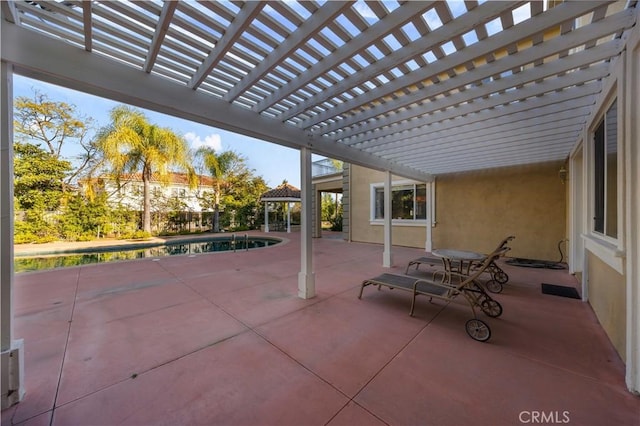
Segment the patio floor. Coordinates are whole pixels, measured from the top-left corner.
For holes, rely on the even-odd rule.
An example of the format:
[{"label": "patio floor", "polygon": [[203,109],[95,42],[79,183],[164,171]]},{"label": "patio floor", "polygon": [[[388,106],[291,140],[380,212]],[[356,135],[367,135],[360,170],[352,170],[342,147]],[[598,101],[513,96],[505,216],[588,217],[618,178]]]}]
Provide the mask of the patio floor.
[{"label": "patio floor", "polygon": [[[361,301],[357,297],[362,280],[390,270],[381,267],[382,245],[349,243],[331,238],[313,240],[317,297],[307,300],[297,298],[297,277],[299,270],[299,234],[269,234],[291,238],[288,243],[258,250],[171,257],[86,266],[17,275],[15,285],[15,338],[25,338],[26,397],[21,403],[2,412],[2,424],[57,425],[143,425],[212,424],[235,425],[512,425],[527,423],[568,423],[578,425],[640,425],[640,398],[629,394],[624,383],[624,367],[588,304],[578,300],[542,294],[539,286],[543,282],[578,287],[575,278],[564,271],[503,266],[511,279],[497,299],[505,308],[502,317],[495,319],[482,316],[491,327],[493,336],[487,344],[470,340],[463,327],[471,312],[461,297],[447,306],[418,297],[415,317],[409,317],[410,294],[366,287]],[[393,272],[402,273],[408,261],[424,253],[418,249],[395,247]]]}]

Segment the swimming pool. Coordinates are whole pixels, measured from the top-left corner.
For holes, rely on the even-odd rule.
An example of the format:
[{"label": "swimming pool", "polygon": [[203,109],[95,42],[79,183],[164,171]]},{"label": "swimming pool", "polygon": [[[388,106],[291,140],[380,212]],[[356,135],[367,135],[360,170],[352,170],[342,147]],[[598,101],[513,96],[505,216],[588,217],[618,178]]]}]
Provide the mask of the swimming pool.
[{"label": "swimming pool", "polygon": [[193,240],[182,240],[164,243],[138,244],[134,246],[123,246],[85,249],[74,252],[41,253],[36,255],[14,256],[14,273],[44,270],[56,268],[76,266],[88,264],[147,258],[154,258],[177,255],[195,255],[203,253],[226,251],[245,251],[251,249],[271,246],[284,241],[276,238],[244,236],[230,236]]}]

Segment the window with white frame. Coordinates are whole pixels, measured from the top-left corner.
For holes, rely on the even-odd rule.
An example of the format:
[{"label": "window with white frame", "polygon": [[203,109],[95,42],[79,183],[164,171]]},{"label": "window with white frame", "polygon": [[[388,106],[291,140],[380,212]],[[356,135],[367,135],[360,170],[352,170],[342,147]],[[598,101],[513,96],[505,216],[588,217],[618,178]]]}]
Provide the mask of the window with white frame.
[{"label": "window with white frame", "polygon": [[[392,219],[396,220],[411,221],[426,220],[427,216],[427,197],[426,184],[394,184],[392,187]],[[383,220],[385,215],[384,208],[384,188],[383,184],[372,185],[372,203],[371,220]]]},{"label": "window with white frame", "polygon": [[614,101],[596,127],[593,133],[593,159],[594,163],[593,174],[593,209],[594,215],[593,220],[593,231],[613,238],[618,238],[618,190],[617,177],[618,173],[617,160],[618,145],[617,124],[617,101]]}]

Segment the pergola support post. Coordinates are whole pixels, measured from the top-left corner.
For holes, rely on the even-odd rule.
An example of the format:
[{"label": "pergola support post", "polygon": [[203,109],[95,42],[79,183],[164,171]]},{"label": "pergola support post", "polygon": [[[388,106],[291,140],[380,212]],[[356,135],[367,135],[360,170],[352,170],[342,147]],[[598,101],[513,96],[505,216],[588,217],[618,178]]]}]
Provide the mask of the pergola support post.
[{"label": "pergola support post", "polygon": [[387,170],[384,183],[384,240],[383,263],[383,267],[389,268],[393,265],[392,258],[392,210],[391,187],[392,175],[390,171]]},{"label": "pergola support post", "polygon": [[287,233],[291,233],[291,203],[289,202],[286,203],[287,211]]},{"label": "pergola support post", "polygon": [[23,339],[13,341],[13,288],[14,280],[13,257],[13,164],[13,70],[11,65],[2,61],[0,75],[0,113],[2,114],[0,136],[0,243],[0,278],[1,296],[0,301],[1,307],[0,314],[1,336],[1,361],[0,365],[1,377],[1,406],[3,410],[21,401],[25,395],[24,382],[24,344]]},{"label": "pergola support post", "polygon": [[269,233],[269,223],[268,218],[269,220],[268,207],[268,202],[265,202],[265,224],[264,231],[265,233]]},{"label": "pergola support post", "polygon": [[313,298],[315,295],[315,279],[312,264],[312,196],[311,169],[311,149],[304,147],[300,149],[301,161],[301,237],[301,268],[298,279],[298,294],[300,298],[305,299]]},{"label": "pergola support post", "polygon": [[433,224],[432,209],[433,196],[432,198],[433,191],[431,182],[426,182],[426,201],[427,205],[426,212],[426,219],[425,252],[431,252],[433,248],[432,243],[432,228]]}]

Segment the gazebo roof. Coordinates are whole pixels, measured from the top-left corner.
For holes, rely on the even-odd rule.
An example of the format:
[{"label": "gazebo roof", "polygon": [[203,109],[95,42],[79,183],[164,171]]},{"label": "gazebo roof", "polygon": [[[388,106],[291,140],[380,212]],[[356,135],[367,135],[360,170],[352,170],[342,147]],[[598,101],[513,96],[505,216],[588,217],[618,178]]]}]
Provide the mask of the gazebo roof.
[{"label": "gazebo roof", "polygon": [[261,201],[266,202],[266,201],[277,202],[301,202],[301,190],[287,183],[283,183],[275,188],[264,193],[261,198]]}]

